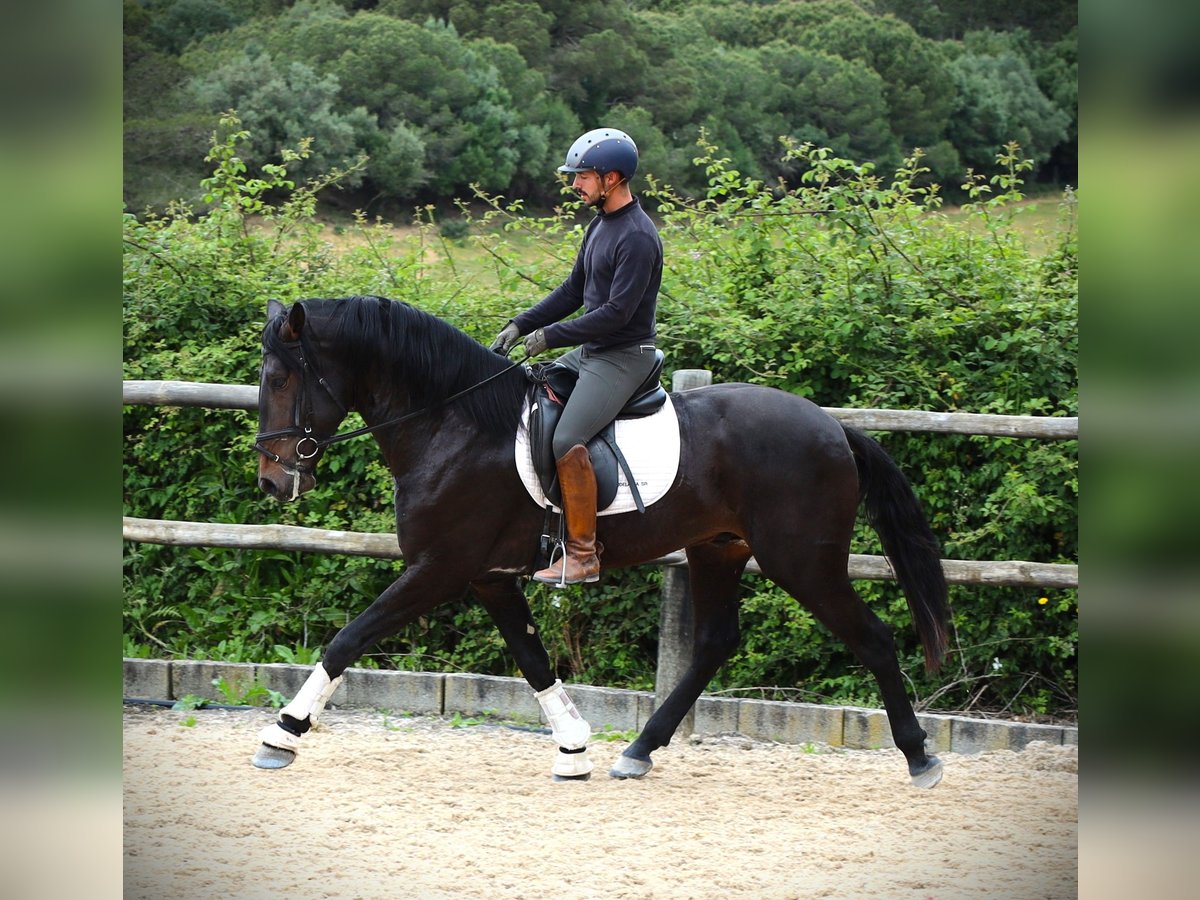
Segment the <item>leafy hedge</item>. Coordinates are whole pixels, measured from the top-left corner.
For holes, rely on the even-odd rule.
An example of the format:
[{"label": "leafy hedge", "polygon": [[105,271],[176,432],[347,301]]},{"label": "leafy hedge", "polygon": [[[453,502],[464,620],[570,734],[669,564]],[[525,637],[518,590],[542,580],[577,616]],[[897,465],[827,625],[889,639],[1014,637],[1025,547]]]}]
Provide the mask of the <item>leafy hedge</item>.
[{"label": "leafy hedge", "polygon": [[[1077,282],[1073,195],[1064,198],[1060,225],[1035,253],[1017,218],[1024,161],[1013,144],[1000,153],[995,176],[969,173],[962,186],[972,202],[954,217],[941,212],[937,187],[926,186],[919,154],[887,177],[812,145],[786,145],[782,163],[802,173],[799,189],[787,191],[744,177],[703,138],[696,161],[708,184],[707,194],[694,201],[652,182],[644,193],[660,218],[667,262],[660,304],[660,339],[669,367],[712,369],[715,380],[769,384],[827,405],[1046,415],[1077,415]],[[265,300],[375,293],[410,302],[488,341],[509,317],[561,280],[573,257],[586,215],[573,200],[551,215],[527,216],[519,203],[481,193],[461,210],[471,234],[450,239],[430,209],[418,211],[415,238],[399,242],[387,224],[358,218],[336,251],[315,217],[316,197],[344,173],[296,186],[286,170],[309,151],[303,144],[260,173],[247,173],[238,149],[250,136],[228,115],[210,147],[207,215],[177,205],[158,218],[125,217],[125,378],[255,383]],[[356,558],[126,544],[124,648],[126,655],[312,662],[328,640],[399,572],[393,563]],[[279,505],[259,495],[249,443],[256,424],[251,413],[130,406],[125,412],[125,508],[127,515],[215,522],[275,522],[374,532],[392,531],[391,482],[370,441],[352,442],[324,459],[322,483],[298,504]],[[1076,560],[1077,443],[922,434],[877,435],[912,479],[950,558]],[[927,678],[903,598],[892,583],[859,582],[864,599],[895,629],[903,665],[923,706],[1028,715],[1072,715],[1076,704],[1076,592],[952,585],[955,636],[943,675]],[[659,572],[643,569],[607,575],[600,586],[557,592],[532,584],[528,593],[560,675],[577,681],[640,688],[654,684]],[[878,705],[874,683],[853,657],[797,604],[760,578],[746,577],[742,645],[712,689]],[[441,608],[375,649],[362,664],[411,669],[518,674],[483,610],[465,601]],[[860,525],[854,551],[881,553],[874,534]]]}]

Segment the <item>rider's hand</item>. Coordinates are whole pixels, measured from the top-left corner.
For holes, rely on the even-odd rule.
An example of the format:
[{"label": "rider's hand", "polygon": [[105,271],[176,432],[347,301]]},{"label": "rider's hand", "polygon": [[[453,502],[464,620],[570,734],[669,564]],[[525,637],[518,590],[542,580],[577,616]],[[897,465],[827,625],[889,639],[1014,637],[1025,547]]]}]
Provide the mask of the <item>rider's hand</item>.
[{"label": "rider's hand", "polygon": [[510,320],[491,345],[491,350],[503,356],[507,356],[520,338],[520,331],[514,323]]},{"label": "rider's hand", "polygon": [[540,328],[525,337],[524,343],[527,354],[531,358],[543,352],[548,349],[544,333],[544,329]]}]

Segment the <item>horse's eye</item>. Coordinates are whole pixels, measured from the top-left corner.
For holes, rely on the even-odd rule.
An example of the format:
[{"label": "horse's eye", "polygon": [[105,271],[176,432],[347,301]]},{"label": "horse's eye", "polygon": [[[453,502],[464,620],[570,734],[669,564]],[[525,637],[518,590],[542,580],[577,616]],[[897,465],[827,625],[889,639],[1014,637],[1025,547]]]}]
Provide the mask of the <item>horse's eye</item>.
[{"label": "horse's eye", "polygon": [[269,386],[274,390],[281,390],[286,387],[289,380],[287,374],[283,375],[275,376],[269,380]]}]

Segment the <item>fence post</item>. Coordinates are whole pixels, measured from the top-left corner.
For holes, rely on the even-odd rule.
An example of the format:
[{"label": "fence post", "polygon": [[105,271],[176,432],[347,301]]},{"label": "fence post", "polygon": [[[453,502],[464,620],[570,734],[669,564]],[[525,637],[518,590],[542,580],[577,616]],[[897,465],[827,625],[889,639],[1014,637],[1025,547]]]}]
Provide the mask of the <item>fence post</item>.
[{"label": "fence post", "polygon": [[[682,566],[665,566],[663,570],[658,651],[655,685],[655,708],[658,708],[681,679],[692,661],[693,649],[693,622],[688,569]],[[683,369],[673,372],[672,391],[683,391],[712,384],[712,374],[709,370]],[[677,734],[691,735],[694,725],[694,706],[686,715],[677,730]]]}]

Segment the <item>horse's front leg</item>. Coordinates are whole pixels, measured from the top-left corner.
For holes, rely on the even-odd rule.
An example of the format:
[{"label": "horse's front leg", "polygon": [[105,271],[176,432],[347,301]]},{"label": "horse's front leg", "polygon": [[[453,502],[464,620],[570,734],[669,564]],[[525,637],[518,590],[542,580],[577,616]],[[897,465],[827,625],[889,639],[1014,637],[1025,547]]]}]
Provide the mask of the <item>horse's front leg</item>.
[{"label": "horse's front leg", "polygon": [[506,642],[524,676],[532,688],[550,725],[553,737],[559,748],[551,771],[554,781],[588,780],[593,766],[587,752],[587,744],[590,737],[590,725],[578,711],[551,669],[548,654],[540,638],[525,596],[516,577],[509,577],[474,583],[471,590],[487,611]]},{"label": "horse's front leg", "polygon": [[282,768],[294,761],[303,737],[317,720],[341,681],[344,670],[373,645],[393,635],[420,615],[445,602],[461,597],[468,586],[458,579],[448,580],[442,568],[411,566],[364,611],[338,632],[296,696],[280,710],[277,720],[260,733],[261,746],[251,761],[259,768]]}]

